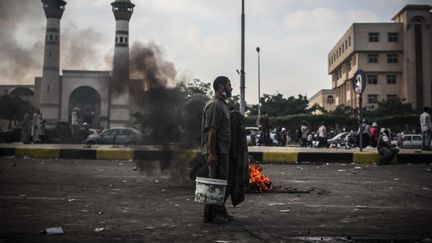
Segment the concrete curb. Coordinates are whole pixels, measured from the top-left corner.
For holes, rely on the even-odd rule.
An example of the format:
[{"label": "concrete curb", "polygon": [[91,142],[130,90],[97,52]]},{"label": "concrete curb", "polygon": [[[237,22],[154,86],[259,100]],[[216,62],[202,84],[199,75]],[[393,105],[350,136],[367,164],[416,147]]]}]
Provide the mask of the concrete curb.
[{"label": "concrete curb", "polygon": [[[161,161],[174,159],[180,161],[192,161],[201,155],[198,150],[182,150],[174,149],[170,150],[154,149],[126,148],[77,148],[73,149],[67,148],[50,148],[8,147],[0,147],[0,156],[9,156],[39,158],[64,159],[112,160],[124,160]],[[315,152],[311,151],[303,152],[299,151],[273,152],[256,152],[248,152],[256,161],[266,164],[289,164],[306,162],[327,163],[347,163],[370,164],[375,164],[379,161],[379,156],[377,152],[368,151],[362,152]],[[400,153],[393,163],[432,163],[432,153]]]}]

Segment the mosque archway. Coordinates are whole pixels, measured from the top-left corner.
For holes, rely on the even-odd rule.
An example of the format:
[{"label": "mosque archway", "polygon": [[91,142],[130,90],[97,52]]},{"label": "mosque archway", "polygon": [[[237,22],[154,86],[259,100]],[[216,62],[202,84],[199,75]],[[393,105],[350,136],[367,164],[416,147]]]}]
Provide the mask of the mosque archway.
[{"label": "mosque archway", "polygon": [[[101,97],[97,90],[91,87],[87,86],[82,86],[75,89],[71,94],[69,98],[68,115],[70,121],[70,115],[74,108],[80,108],[80,118],[85,119],[87,115],[92,114],[93,120],[97,118],[101,112]],[[97,125],[96,123],[92,125]]]}]

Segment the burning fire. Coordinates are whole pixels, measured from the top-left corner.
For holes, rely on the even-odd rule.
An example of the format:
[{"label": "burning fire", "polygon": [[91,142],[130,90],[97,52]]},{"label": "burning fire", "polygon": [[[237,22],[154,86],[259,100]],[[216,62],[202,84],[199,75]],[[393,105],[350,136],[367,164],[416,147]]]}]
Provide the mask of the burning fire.
[{"label": "burning fire", "polygon": [[249,185],[248,187],[250,191],[259,193],[266,192],[273,190],[273,187],[271,182],[269,178],[265,176],[261,173],[262,169],[260,165],[254,164],[250,164],[249,167]]}]

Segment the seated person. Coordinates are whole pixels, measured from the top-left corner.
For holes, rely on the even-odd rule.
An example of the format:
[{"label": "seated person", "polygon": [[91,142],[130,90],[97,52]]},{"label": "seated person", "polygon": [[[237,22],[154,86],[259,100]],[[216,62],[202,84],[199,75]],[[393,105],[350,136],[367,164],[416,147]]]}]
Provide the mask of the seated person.
[{"label": "seated person", "polygon": [[394,147],[390,142],[389,135],[389,131],[383,128],[382,130],[381,128],[381,133],[378,139],[378,144],[377,148],[378,152],[381,156],[379,160],[379,165],[385,164],[389,164],[398,153],[400,151]]}]

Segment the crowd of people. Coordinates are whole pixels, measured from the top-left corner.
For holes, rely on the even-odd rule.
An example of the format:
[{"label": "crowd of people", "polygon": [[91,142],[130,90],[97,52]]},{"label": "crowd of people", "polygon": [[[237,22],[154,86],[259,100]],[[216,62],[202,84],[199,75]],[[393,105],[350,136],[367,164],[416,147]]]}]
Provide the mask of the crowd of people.
[{"label": "crowd of people", "polygon": [[[31,143],[35,144],[42,143],[46,141],[46,131],[47,123],[39,109],[35,109],[37,110],[31,115],[30,113],[25,113],[20,125],[21,131],[21,136],[20,141],[25,144],[29,144]],[[72,137],[71,143],[82,143],[91,133],[91,129],[96,128],[95,117],[94,112],[91,112],[88,108],[82,113],[79,108],[75,107],[71,112],[70,121],[70,133]]]}]

